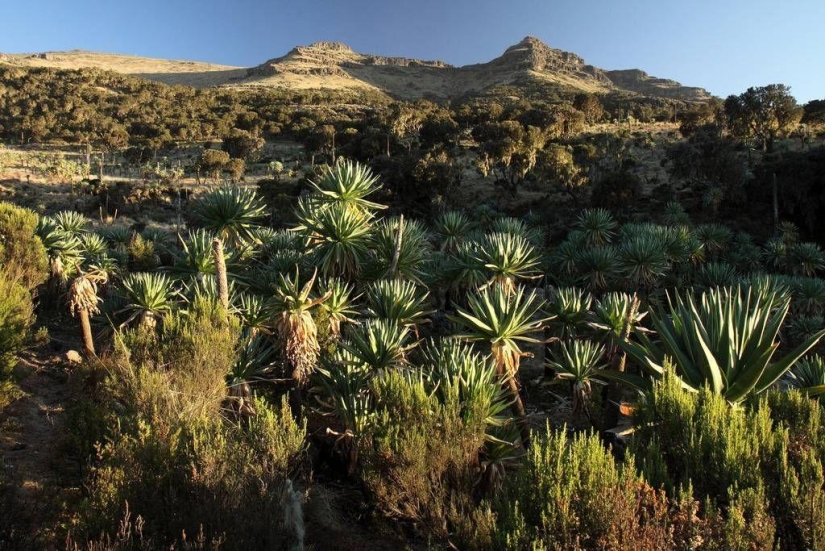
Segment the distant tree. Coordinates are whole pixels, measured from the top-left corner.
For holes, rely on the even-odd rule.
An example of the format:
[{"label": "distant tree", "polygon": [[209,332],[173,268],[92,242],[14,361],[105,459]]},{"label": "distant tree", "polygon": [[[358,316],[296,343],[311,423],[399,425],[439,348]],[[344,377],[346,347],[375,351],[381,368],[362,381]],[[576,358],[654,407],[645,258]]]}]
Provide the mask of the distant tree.
[{"label": "distant tree", "polygon": [[724,104],[722,100],[714,97],[709,100],[682,111],[678,115],[678,120],[681,124],[680,129],[681,134],[685,137],[689,137],[701,127],[707,125],[715,125],[719,126],[724,125],[725,119]]},{"label": "distant tree", "polygon": [[228,153],[231,158],[238,159],[248,160],[262,149],[264,143],[264,139],[246,130],[236,129],[231,130],[229,134],[223,137],[223,141],[222,150]]},{"label": "distant tree", "polygon": [[575,96],[573,103],[573,107],[583,113],[586,121],[589,125],[600,121],[604,115],[604,109],[600,101],[596,95],[592,94],[583,93]]},{"label": "distant tree", "polygon": [[448,110],[442,109],[433,112],[427,115],[422,124],[419,132],[421,147],[425,149],[431,149],[438,146],[452,147],[457,140],[459,131],[458,123],[454,120]]},{"label": "distant tree", "polygon": [[825,124],[825,100],[812,100],[804,105],[804,114],[801,122],[811,125]]},{"label": "distant tree", "polygon": [[202,152],[196,166],[198,176],[202,172],[212,177],[216,180],[220,180],[220,175],[223,170],[227,168],[230,162],[230,156],[227,152],[213,149],[205,149]]},{"label": "distant tree", "polygon": [[572,148],[551,142],[538,156],[536,172],[537,170],[539,177],[557,185],[570,194],[575,195],[575,190],[585,185],[588,181],[587,174],[575,163]]},{"label": "distant tree", "polygon": [[731,95],[725,100],[724,107],[730,132],[738,138],[756,140],[764,153],[772,151],[775,140],[793,131],[801,120],[803,112],[791,94],[789,87],[781,84],[773,84],[762,87],[752,87],[740,95]]},{"label": "distant tree", "polygon": [[241,181],[245,172],[246,168],[246,164],[244,160],[239,158],[236,158],[229,161],[226,168],[230,175],[230,178],[233,183],[237,183]]},{"label": "distant tree", "polygon": [[495,177],[495,185],[500,186],[515,196],[520,185],[535,166],[538,154],[543,149],[547,138],[541,129],[531,126],[525,128],[517,121],[510,120],[497,123],[490,123],[474,130],[474,137],[478,140],[483,140],[480,145],[476,165],[480,174],[485,177],[491,174]]}]

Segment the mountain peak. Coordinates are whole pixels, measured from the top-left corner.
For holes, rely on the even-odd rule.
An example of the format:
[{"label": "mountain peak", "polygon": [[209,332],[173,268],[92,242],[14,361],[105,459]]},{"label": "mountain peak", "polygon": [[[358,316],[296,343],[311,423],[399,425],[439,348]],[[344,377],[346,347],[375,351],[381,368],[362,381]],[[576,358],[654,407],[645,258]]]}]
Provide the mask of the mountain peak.
[{"label": "mountain peak", "polygon": [[536,37],[531,35],[527,35],[515,46],[530,46],[532,47],[541,46],[549,48],[542,40]]},{"label": "mountain peak", "polygon": [[341,42],[325,41],[317,41],[303,48],[328,52],[347,53],[355,53],[353,49],[346,44]]}]

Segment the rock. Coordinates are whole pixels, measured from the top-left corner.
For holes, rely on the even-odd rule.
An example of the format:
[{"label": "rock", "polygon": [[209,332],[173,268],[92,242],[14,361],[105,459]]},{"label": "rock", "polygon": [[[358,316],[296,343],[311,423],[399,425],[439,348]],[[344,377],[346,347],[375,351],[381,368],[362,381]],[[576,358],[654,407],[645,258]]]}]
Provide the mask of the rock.
[{"label": "rock", "polygon": [[70,350],[66,352],[65,357],[66,361],[71,364],[81,364],[83,361],[81,354],[75,350]]},{"label": "rock", "polygon": [[19,442],[15,442],[11,447],[11,451],[21,451],[27,448],[27,444]]}]

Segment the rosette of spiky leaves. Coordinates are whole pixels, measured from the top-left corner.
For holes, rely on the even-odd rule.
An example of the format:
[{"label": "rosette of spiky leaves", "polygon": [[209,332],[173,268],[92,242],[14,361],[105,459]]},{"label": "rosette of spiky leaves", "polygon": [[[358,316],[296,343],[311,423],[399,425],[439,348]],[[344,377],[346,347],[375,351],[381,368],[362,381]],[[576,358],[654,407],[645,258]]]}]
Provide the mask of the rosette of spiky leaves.
[{"label": "rosette of spiky leaves", "polygon": [[179,236],[180,242],[180,252],[176,256],[173,269],[177,272],[193,275],[200,279],[206,275],[212,275],[216,274],[215,258],[212,247],[214,235],[204,229],[188,230],[186,237]]},{"label": "rosette of spiky leaves", "polygon": [[[421,283],[424,276],[423,269],[427,259],[431,253],[431,245],[426,231],[423,225],[418,221],[404,218],[402,225],[400,216],[383,219],[376,227],[369,244],[369,264],[368,275],[370,279],[399,278],[415,281]],[[400,249],[398,249],[399,235],[399,225],[401,229]]]},{"label": "rosette of spiky leaves", "polygon": [[507,233],[523,237],[533,245],[538,248],[543,247],[545,238],[544,234],[540,229],[531,227],[522,219],[511,217],[501,217],[494,220],[490,225],[488,233]]},{"label": "rosette of spiky leaves", "polygon": [[783,221],[778,224],[777,230],[780,240],[789,247],[795,245],[799,240],[800,233],[798,228],[794,223],[787,221]]},{"label": "rosette of spiky leaves", "polygon": [[433,231],[439,250],[450,254],[455,253],[459,245],[465,241],[473,228],[473,224],[470,220],[464,213],[457,211],[448,211],[439,215],[433,222]]},{"label": "rosette of spiky leaves", "polygon": [[[658,338],[654,340],[643,333],[637,333],[639,343],[620,343],[626,351],[650,376],[659,377],[664,373],[665,358],[671,358],[684,387],[697,391],[706,385],[715,393],[724,396],[729,402],[740,402],[750,395],[762,392],[783,376],[794,363],[816,345],[825,334],[825,330],[818,332],[778,360],[772,359],[779,344],[778,336],[789,308],[790,297],[770,291],[756,291],[750,288],[712,288],[697,298],[689,293],[683,296],[677,293],[668,297],[668,305],[653,311],[651,315],[653,326]],[[644,388],[650,386],[627,374],[616,373],[609,375]]]},{"label": "rosette of spiky leaves", "polygon": [[790,289],[793,294],[793,299],[792,306],[795,311],[811,314],[817,314],[825,311],[825,280],[819,278],[801,277],[794,277],[789,279]]},{"label": "rosette of spiky leaves", "polygon": [[349,209],[345,203],[337,203],[326,205],[310,199],[300,201],[296,213],[300,225],[295,229],[300,231],[308,238],[310,249],[322,274],[327,277],[342,277],[348,280],[353,280],[360,276],[369,252],[370,242],[372,215],[357,209]]},{"label": "rosette of spiky leaves", "polygon": [[[440,339],[436,341],[430,341],[422,348],[422,360],[419,367],[436,393],[444,403],[452,396],[457,396],[462,408],[462,413],[466,423],[471,424],[480,419],[490,428],[501,427],[510,420],[506,413],[510,403],[502,386],[503,382],[489,358],[480,354],[469,345],[453,339]],[[499,442],[489,429],[485,435],[488,441]]]},{"label": "rosette of spiky leaves", "polygon": [[66,210],[59,212],[52,217],[53,222],[58,229],[64,232],[78,237],[86,232],[87,228],[90,224],[90,220],[79,212]]},{"label": "rosette of spiky leaves", "polygon": [[[275,366],[276,352],[273,346],[264,335],[255,333],[248,330],[244,330],[241,337],[235,361],[226,379],[230,396],[238,400],[249,401],[252,397],[252,385],[267,381],[273,378]],[[241,403],[240,408],[245,404]]]},{"label": "rosette of spiky leaves", "polygon": [[173,265],[169,270],[175,273],[186,276],[193,276],[198,280],[202,279],[207,275],[212,275],[216,274],[214,254],[212,248],[213,235],[203,229],[189,230],[185,237],[179,235],[180,249],[174,253]]},{"label": "rosette of spiky leaves", "polygon": [[601,373],[604,367],[605,350],[603,346],[590,340],[573,340],[571,341],[562,341],[551,350],[552,360],[548,361],[548,366],[555,371],[557,379],[571,382],[572,389],[573,412],[578,413],[582,411],[586,411],[590,398],[592,382],[603,384],[596,377]]},{"label": "rosette of spiky leaves", "polygon": [[573,284],[577,276],[578,269],[577,262],[582,250],[586,247],[579,231],[572,231],[567,235],[566,239],[555,248],[550,255],[549,260],[549,268],[554,277],[565,284]]},{"label": "rosette of spiky leaves", "polygon": [[287,366],[287,370],[298,385],[303,385],[309,375],[316,367],[320,350],[317,340],[317,328],[310,310],[325,301],[329,295],[323,295],[317,298],[311,296],[317,273],[312,276],[302,287],[297,272],[294,277],[280,274],[278,284],[274,290],[274,297],[270,304],[276,332],[280,340],[283,356]]},{"label": "rosette of spiky leaves", "polygon": [[531,336],[541,331],[545,323],[552,318],[539,316],[543,304],[534,291],[527,296],[523,287],[518,286],[512,294],[499,287],[487,287],[471,294],[468,298],[469,309],[458,308],[455,316],[450,316],[451,320],[460,325],[465,330],[456,337],[472,342],[488,342],[491,346],[491,351],[500,374],[510,376],[517,374],[521,357],[525,356],[518,343],[536,343],[540,341]]},{"label": "rosette of spiky leaves", "polygon": [[605,209],[597,208],[599,209],[586,209],[579,215],[574,226],[581,234],[586,244],[592,247],[599,247],[611,243],[615,237],[616,233],[617,224],[611,213]]},{"label": "rosette of spiky leaves", "polygon": [[67,279],[77,273],[77,268],[83,260],[82,251],[82,244],[77,236],[63,230],[50,217],[41,217],[38,221],[36,232],[40,238],[47,252],[50,264],[51,278],[65,283]]},{"label": "rosette of spiky leaves", "polygon": [[265,261],[269,260],[285,251],[296,252],[301,252],[305,250],[305,238],[299,233],[294,231],[282,230],[275,231],[270,228],[257,228],[254,233],[256,239],[260,243],[259,256]]},{"label": "rosette of spiky leaves", "polygon": [[191,208],[192,217],[199,226],[220,237],[223,241],[238,245],[253,238],[252,230],[266,213],[266,204],[257,194],[254,189],[233,185],[225,185],[211,190],[194,201]]},{"label": "rosette of spiky leaves", "polygon": [[554,318],[548,324],[554,337],[561,339],[573,338],[584,328],[593,297],[582,289],[575,287],[557,287],[550,292],[545,311]]},{"label": "rosette of spiky leaves", "polygon": [[500,287],[507,292],[512,292],[518,281],[529,279],[536,279],[540,277],[541,259],[534,246],[522,236],[509,233],[493,233],[485,236],[478,249],[477,259],[486,269],[488,273],[488,284]]},{"label": "rosette of spiky leaves", "polygon": [[392,321],[407,327],[414,327],[427,321],[427,316],[434,312],[427,308],[428,292],[421,290],[413,281],[389,280],[380,280],[370,285],[365,292],[367,307],[367,316]]},{"label": "rosette of spiky leaves", "polygon": [[243,327],[249,330],[251,334],[269,333],[270,317],[269,315],[270,309],[266,299],[259,295],[242,293],[237,296],[236,305],[237,314]]},{"label": "rosette of spiky leaves", "polygon": [[369,390],[369,384],[374,375],[373,371],[350,356],[348,352],[339,348],[335,362],[325,362],[323,366],[317,369],[314,379],[318,384],[317,400],[321,406],[321,412],[336,417],[345,427],[344,434],[354,439],[367,432],[375,415],[372,395]]},{"label": "rosette of spiky leaves", "polygon": [[100,235],[93,233],[88,233],[86,234],[81,234],[79,238],[84,257],[88,260],[100,258],[108,253],[108,247],[106,242]]},{"label": "rosette of spiky leaves", "polygon": [[677,201],[669,201],[665,206],[663,215],[665,224],[672,226],[686,225],[690,223],[690,219],[683,206]]},{"label": "rosette of spiky leaves", "polygon": [[758,273],[756,274],[750,274],[742,278],[741,285],[747,287],[752,287],[755,292],[774,292],[780,295],[788,295],[793,297],[792,306],[796,306],[797,299],[794,290],[793,282],[795,278],[789,276]]},{"label": "rosette of spiky leaves", "polygon": [[768,269],[779,272],[783,271],[787,268],[789,259],[788,256],[788,247],[785,242],[780,239],[771,239],[765,243],[762,253],[763,261]]},{"label": "rosette of spiky leaves", "polygon": [[736,284],[740,278],[735,268],[731,265],[725,262],[709,262],[699,267],[695,276],[695,283],[699,286],[706,289],[717,287],[731,286]]},{"label": "rosette of spiky leaves", "polygon": [[669,268],[669,265],[663,241],[651,234],[637,236],[622,242],[617,251],[617,265],[620,272],[631,288],[649,288],[654,287],[659,279],[663,277]]},{"label": "rosette of spiky leaves", "polygon": [[814,276],[819,271],[825,269],[825,254],[818,244],[805,242],[797,244],[790,249],[790,259],[793,271],[799,274],[810,277]]},{"label": "rosette of spiky leaves", "polygon": [[145,329],[155,329],[158,319],[171,312],[173,305],[173,299],[175,292],[172,282],[166,274],[154,272],[140,272],[129,274],[122,283],[125,306],[124,311],[130,315],[122,325],[127,325],[136,319]]},{"label": "rosette of spiky leaves", "polygon": [[824,328],[825,326],[822,316],[816,315],[799,315],[791,317],[787,329],[787,335],[791,343],[797,343],[802,342]]},{"label": "rosette of spiky leaves", "polygon": [[726,250],[730,245],[733,239],[733,232],[725,226],[720,224],[704,224],[696,227],[695,234],[702,244],[708,258],[715,258]]},{"label": "rosette of spiky leaves", "polygon": [[397,368],[407,365],[407,354],[417,343],[409,344],[410,329],[393,321],[380,319],[372,319],[350,329],[346,338],[341,343],[340,347],[348,352],[350,360],[365,366],[374,371]]},{"label": "rosette of spiky leaves", "polygon": [[110,226],[98,229],[98,233],[114,250],[126,252],[132,239],[134,233],[128,226]]},{"label": "rosette of spiky leaves", "polygon": [[508,293],[499,286],[488,286],[475,293],[470,294],[468,298],[469,309],[457,308],[456,316],[448,316],[465,330],[456,337],[471,342],[485,342],[490,344],[492,356],[498,373],[507,383],[514,406],[518,414],[522,441],[527,443],[531,437],[525,409],[519,393],[518,371],[521,358],[528,355],[521,350],[519,343],[535,343],[539,341],[531,335],[541,331],[549,318],[538,318],[543,305],[534,292],[525,296],[523,287],[518,286],[514,292]]},{"label": "rosette of spiky leaves", "polygon": [[[594,306],[588,317],[588,325],[596,335],[615,346],[621,338],[629,324],[634,331],[644,331],[640,324],[642,319],[646,316],[646,312],[641,312],[631,307],[636,299],[632,294],[613,292],[605,294],[594,302]],[[629,320],[629,314],[632,314],[633,318]]]},{"label": "rosette of spiky leaves", "polygon": [[716,212],[724,199],[724,190],[718,186],[711,186],[703,193],[702,198],[703,206],[708,207],[714,212]]},{"label": "rosette of spiky leaves", "polygon": [[381,188],[378,177],[373,174],[370,168],[360,163],[347,160],[343,162],[338,162],[328,168],[316,182],[310,182],[320,199],[326,202],[338,203],[348,210],[363,213],[367,211],[382,209],[386,206],[369,201],[365,198]]},{"label": "rosette of spiky leaves", "polygon": [[319,292],[329,298],[319,305],[319,309],[326,315],[329,325],[331,335],[335,338],[340,337],[342,323],[355,323],[358,312],[352,305],[360,296],[353,296],[354,287],[338,279],[333,278],[319,281]]},{"label": "rosette of spiky leaves", "polygon": [[586,280],[591,291],[597,293],[606,290],[614,281],[618,274],[618,263],[615,249],[611,246],[603,246],[580,250],[576,260],[576,265],[579,272],[580,276]]},{"label": "rosette of spiky leaves", "polygon": [[[191,305],[195,304],[199,300],[205,299],[208,303],[216,302],[220,302],[220,296],[217,279],[216,277],[205,277],[201,278],[191,278],[181,282],[182,288],[179,294],[184,301]],[[234,314],[237,308],[237,303],[239,299],[239,293],[234,281],[230,279],[228,287],[229,311]]]},{"label": "rosette of spiky leaves", "polygon": [[806,357],[798,361],[788,372],[784,378],[785,383],[792,388],[797,389],[812,397],[817,397],[825,395],[825,359],[817,353]]},{"label": "rosette of spiky leaves", "polygon": [[478,259],[480,247],[479,243],[475,241],[469,241],[460,244],[457,249],[454,255],[450,257],[446,263],[445,269],[445,278],[454,286],[461,289],[475,289],[481,287],[487,279],[487,271]]},{"label": "rosette of spiky leaves", "polygon": [[738,272],[743,273],[752,273],[761,271],[763,269],[762,262],[762,250],[754,244],[749,242],[737,242],[725,256],[726,261],[735,267]]}]

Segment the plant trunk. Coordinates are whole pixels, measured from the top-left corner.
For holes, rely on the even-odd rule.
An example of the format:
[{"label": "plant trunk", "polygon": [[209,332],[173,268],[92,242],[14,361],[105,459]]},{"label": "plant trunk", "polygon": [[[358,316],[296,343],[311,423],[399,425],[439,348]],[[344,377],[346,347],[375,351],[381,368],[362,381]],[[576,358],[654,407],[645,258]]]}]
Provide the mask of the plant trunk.
[{"label": "plant trunk", "polygon": [[81,325],[82,337],[84,349],[84,354],[87,359],[94,358],[96,355],[90,321],[89,312],[85,309],[79,307],[78,311]]},{"label": "plant trunk", "polygon": [[215,238],[212,243],[212,249],[215,262],[218,293],[220,302],[223,307],[228,310],[229,304],[228,282],[224,254],[223,242],[219,238]]},{"label": "plant trunk", "polygon": [[523,446],[526,448],[530,446],[530,432],[526,410],[520,395],[518,385],[515,374],[509,374],[507,377],[507,384],[513,400],[513,406],[518,417],[519,428]]},{"label": "plant trunk", "polygon": [[[620,384],[616,382],[610,382],[607,387],[605,394],[605,404],[602,430],[606,430],[612,428],[618,425],[622,392],[622,388]],[[635,294],[626,314],[625,323],[621,334],[619,338],[621,342],[628,342],[633,326],[633,322],[638,312],[640,305],[640,300]],[[624,372],[626,368],[626,361],[627,355],[619,345],[612,358],[610,369],[619,372]]]}]

